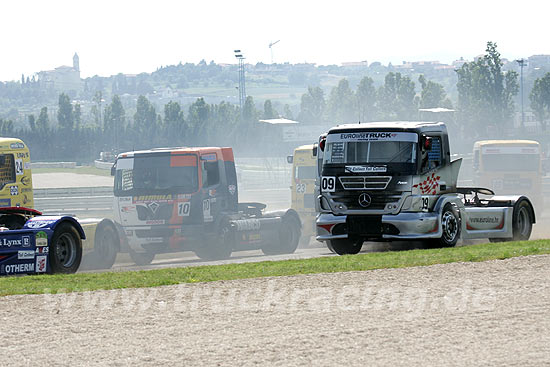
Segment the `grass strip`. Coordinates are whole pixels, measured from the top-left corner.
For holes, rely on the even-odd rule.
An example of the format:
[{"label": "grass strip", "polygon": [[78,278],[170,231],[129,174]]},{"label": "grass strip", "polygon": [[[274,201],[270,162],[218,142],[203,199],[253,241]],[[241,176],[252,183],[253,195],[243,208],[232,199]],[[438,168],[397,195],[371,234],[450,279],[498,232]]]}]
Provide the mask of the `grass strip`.
[{"label": "grass strip", "polygon": [[148,287],[167,285],[274,276],[287,276],[301,274],[326,273],[352,271],[361,271],[388,268],[398,268],[458,262],[475,262],[531,255],[550,254],[550,240],[536,240],[534,241],[491,243],[453,248],[383,252],[346,256],[335,256],[296,260],[270,261],[236,264],[173,268],[143,271],[88,273],[65,275],[40,275],[0,278],[0,296],[20,294],[36,294]]}]

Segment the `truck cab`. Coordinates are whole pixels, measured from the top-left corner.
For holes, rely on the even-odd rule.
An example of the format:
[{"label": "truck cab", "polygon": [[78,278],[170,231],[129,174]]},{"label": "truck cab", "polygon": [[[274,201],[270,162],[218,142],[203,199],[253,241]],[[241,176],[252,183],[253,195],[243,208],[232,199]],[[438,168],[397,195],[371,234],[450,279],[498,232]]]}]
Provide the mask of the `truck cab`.
[{"label": "truck cab", "polygon": [[27,145],[19,139],[15,138],[0,138],[0,207],[21,207],[34,208],[34,203],[32,185],[32,179],[30,163],[30,154]]}]

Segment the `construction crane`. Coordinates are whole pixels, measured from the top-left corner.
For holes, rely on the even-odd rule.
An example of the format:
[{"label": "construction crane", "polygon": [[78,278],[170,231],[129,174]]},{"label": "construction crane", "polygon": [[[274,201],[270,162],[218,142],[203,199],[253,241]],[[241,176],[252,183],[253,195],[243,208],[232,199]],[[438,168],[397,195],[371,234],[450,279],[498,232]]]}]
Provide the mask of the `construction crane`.
[{"label": "construction crane", "polygon": [[273,58],[273,51],[272,46],[273,46],[279,42],[281,41],[279,40],[272,42],[269,43],[269,47],[271,52],[271,64],[273,64],[274,63]]}]

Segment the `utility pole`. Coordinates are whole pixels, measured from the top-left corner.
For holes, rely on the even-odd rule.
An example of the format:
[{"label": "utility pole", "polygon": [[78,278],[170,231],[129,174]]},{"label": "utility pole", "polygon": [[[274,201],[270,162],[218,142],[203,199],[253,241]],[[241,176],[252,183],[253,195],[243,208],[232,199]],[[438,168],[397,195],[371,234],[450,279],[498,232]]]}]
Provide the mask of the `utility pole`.
[{"label": "utility pole", "polygon": [[523,68],[526,64],[526,60],[522,58],[517,60],[516,61],[520,67],[520,88],[521,108],[521,125],[522,129],[525,125],[524,118],[524,102],[523,93],[524,95],[523,89],[524,91],[523,84]]},{"label": "utility pole", "polygon": [[281,41],[279,40],[278,40],[274,42],[270,42],[269,46],[271,53],[271,64],[275,63],[274,62],[273,55],[273,51],[272,46],[273,46],[279,42]]},{"label": "utility pole", "polygon": [[243,55],[240,50],[234,50],[235,56],[239,61],[239,88],[238,86],[239,92],[239,104],[241,113],[241,117],[242,115],[246,99],[245,80],[244,61],[245,59]]}]

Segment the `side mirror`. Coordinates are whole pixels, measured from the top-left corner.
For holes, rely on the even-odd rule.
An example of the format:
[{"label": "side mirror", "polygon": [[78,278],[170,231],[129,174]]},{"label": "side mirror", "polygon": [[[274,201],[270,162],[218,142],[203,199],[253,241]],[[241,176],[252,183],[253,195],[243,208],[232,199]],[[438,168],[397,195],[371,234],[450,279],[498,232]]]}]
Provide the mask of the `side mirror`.
[{"label": "side mirror", "polygon": [[293,157],[294,156],[290,155],[286,157],[287,163],[292,164],[293,162]]},{"label": "side mirror", "polygon": [[111,167],[111,176],[115,176],[116,170],[116,166],[114,163]]},{"label": "side mirror", "polygon": [[318,145],[316,144],[314,144],[312,153],[313,157],[316,157],[317,155]]},{"label": "side mirror", "polygon": [[321,139],[319,143],[319,149],[324,152],[326,141],[326,137],[325,137]]}]

